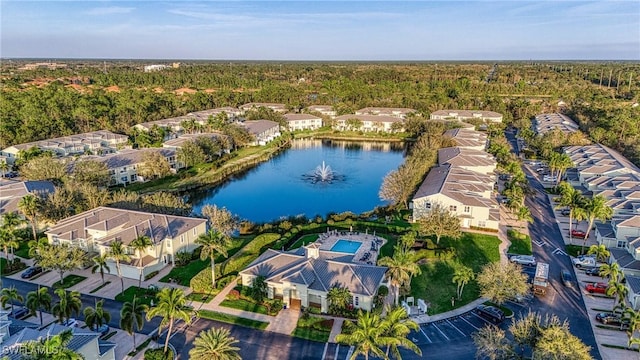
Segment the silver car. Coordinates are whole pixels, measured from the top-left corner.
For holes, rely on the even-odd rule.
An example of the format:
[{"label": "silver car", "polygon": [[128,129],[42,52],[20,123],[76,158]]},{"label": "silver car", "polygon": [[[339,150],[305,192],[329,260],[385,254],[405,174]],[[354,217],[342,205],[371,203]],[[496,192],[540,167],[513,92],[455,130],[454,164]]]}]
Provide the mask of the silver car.
[{"label": "silver car", "polygon": [[536,261],[534,256],[532,255],[515,255],[510,258],[511,262],[527,266],[534,266],[536,265]]}]

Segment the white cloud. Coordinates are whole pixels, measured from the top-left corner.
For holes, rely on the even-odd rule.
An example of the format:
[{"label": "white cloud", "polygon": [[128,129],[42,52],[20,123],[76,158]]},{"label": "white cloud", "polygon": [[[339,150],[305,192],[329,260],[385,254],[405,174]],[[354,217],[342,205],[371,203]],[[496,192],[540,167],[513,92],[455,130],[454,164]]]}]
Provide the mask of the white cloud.
[{"label": "white cloud", "polygon": [[131,13],[136,8],[130,7],[123,7],[114,6],[110,7],[98,7],[90,9],[84,14],[95,16],[109,15],[118,14],[124,14]]}]

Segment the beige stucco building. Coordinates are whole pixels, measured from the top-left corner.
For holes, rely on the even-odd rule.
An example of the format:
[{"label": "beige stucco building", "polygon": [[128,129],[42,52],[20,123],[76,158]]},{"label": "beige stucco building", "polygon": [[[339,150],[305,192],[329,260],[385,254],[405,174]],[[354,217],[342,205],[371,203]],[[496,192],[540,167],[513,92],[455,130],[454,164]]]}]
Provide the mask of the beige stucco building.
[{"label": "beige stucco building", "polygon": [[290,131],[309,130],[313,130],[322,127],[322,118],[309,114],[301,114],[289,113],[284,115],[285,121],[287,122],[287,126]]},{"label": "beige stucco building", "polygon": [[472,120],[480,120],[490,122],[494,122],[501,123],[503,119],[503,115],[499,113],[491,111],[477,110],[439,110],[430,114],[430,120],[455,120],[459,121]]},{"label": "beige stucco building", "polygon": [[[366,132],[399,132],[403,131],[403,119],[394,116],[376,115],[352,115],[343,115],[336,117],[333,128],[341,131],[348,130],[354,130]],[[359,125],[354,126],[354,122]]]}]

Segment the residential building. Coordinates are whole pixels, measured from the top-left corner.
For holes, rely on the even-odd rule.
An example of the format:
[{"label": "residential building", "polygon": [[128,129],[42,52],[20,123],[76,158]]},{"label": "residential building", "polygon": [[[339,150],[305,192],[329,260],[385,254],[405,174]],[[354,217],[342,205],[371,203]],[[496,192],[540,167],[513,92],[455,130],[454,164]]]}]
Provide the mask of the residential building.
[{"label": "residential building", "polygon": [[477,227],[497,230],[499,226],[500,215],[498,205],[493,196],[493,192],[496,176],[483,174],[456,166],[445,164],[432,168],[412,199],[413,220],[415,221],[427,215],[435,204],[439,204],[443,207],[459,217],[463,228]]},{"label": "residential building", "polygon": [[287,122],[287,126],[290,131],[307,130],[313,130],[322,127],[322,118],[313,115],[307,114],[301,114],[289,113],[284,115],[285,121]]},{"label": "residential building", "polygon": [[536,115],[532,125],[535,132],[539,135],[543,135],[551,130],[556,129],[566,134],[578,131],[579,127],[577,123],[567,116],[563,114],[557,113],[549,113],[543,114]]},{"label": "residential building", "polygon": [[17,181],[2,179],[0,179],[0,215],[3,214],[13,212],[19,212],[18,204],[24,196],[31,194],[39,196],[54,192],[55,188],[53,183],[49,181]]},{"label": "residential building", "polygon": [[316,307],[325,313],[329,310],[328,306],[327,295],[330,289],[335,286],[345,287],[352,293],[352,303],[354,307],[369,311],[374,308],[374,298],[380,286],[383,282],[387,268],[378,266],[355,262],[352,255],[337,252],[322,250],[316,242],[304,247],[289,251],[268,250],[261,255],[240,272],[242,279],[242,284],[249,286],[257,276],[265,276],[268,288],[268,298],[272,299],[276,298],[281,299],[287,306],[296,308],[302,307]]},{"label": "residential building", "polygon": [[439,165],[443,165],[447,164],[483,174],[493,174],[497,165],[495,158],[490,154],[486,152],[468,148],[458,147],[449,147],[447,148],[442,148],[438,150],[438,161]]},{"label": "residential building", "polygon": [[628,290],[627,299],[631,307],[635,310],[640,310],[640,276],[635,276],[629,275],[631,276],[626,276],[626,286]]},{"label": "residential building", "polygon": [[278,123],[270,120],[248,120],[238,124],[244,127],[250,134],[254,136],[255,140],[251,145],[264,145],[281,135],[280,131],[280,127]]},{"label": "residential building", "polygon": [[474,120],[480,120],[488,122],[496,122],[501,123],[503,120],[503,115],[499,113],[491,111],[477,110],[439,110],[430,114],[430,120],[455,120],[459,121]]},{"label": "residential building", "polygon": [[337,113],[333,107],[334,106],[326,105],[312,105],[307,107],[307,112],[316,112],[322,115],[327,116],[331,118],[337,117]]},{"label": "residential building", "polygon": [[113,342],[105,341],[100,339],[101,334],[89,330],[76,327],[68,327],[57,324],[51,324],[41,330],[28,327],[23,328],[12,335],[3,342],[0,336],[0,345],[2,349],[0,356],[4,356],[9,360],[22,360],[25,344],[31,341],[38,341],[52,337],[68,330],[72,330],[72,338],[66,347],[71,350],[81,355],[84,359],[99,360],[115,360],[115,349],[117,345]]},{"label": "residential building", "polygon": [[76,161],[84,161],[91,160],[100,162],[105,164],[109,172],[110,179],[109,186],[122,185],[126,185],[137,182],[143,182],[147,181],[144,177],[138,174],[139,167],[144,163],[145,153],[154,152],[160,153],[168,162],[172,172],[176,172],[185,166],[177,161],[176,150],[169,148],[146,148],[144,149],[132,149],[121,151],[117,153],[104,156],[84,156]]},{"label": "residential building", "polygon": [[[120,268],[123,276],[132,279],[138,279],[141,271],[143,277],[151,272],[160,270],[168,265],[175,265],[175,255],[181,252],[191,252],[198,246],[195,242],[198,236],[207,232],[206,219],[169,215],[104,207],[99,207],[65,219],[50,227],[46,233],[49,243],[56,244],[67,244],[81,248],[86,251],[102,255],[108,253],[110,244],[115,241],[121,241],[131,258],[130,262],[121,262]],[[145,251],[139,254],[130,246],[131,242],[142,235],[150,238],[153,245]],[[110,274],[117,274],[115,263],[109,259]]]},{"label": "residential building", "polygon": [[51,151],[55,156],[64,157],[81,155],[90,153],[102,155],[112,153],[124,148],[131,148],[128,144],[128,136],[114,133],[106,130],[97,131],[67,136],[52,139],[14,145],[3,149],[0,155],[4,156],[8,164],[14,164],[19,152],[27,150],[36,147],[46,151]]},{"label": "residential building", "polygon": [[169,68],[169,66],[164,64],[154,64],[152,65],[145,65],[144,68],[144,72],[149,72],[160,71]]},{"label": "residential building", "polygon": [[483,151],[487,148],[488,142],[487,134],[482,132],[476,131],[470,128],[457,128],[455,129],[451,129],[444,132],[443,136],[451,138],[455,142],[458,147],[470,149],[474,149],[479,151]]},{"label": "residential building", "polygon": [[223,134],[219,133],[198,133],[196,134],[183,134],[173,139],[168,140],[163,143],[163,148],[167,148],[171,149],[176,150],[182,147],[186,141],[196,141],[197,138],[203,137],[208,138],[212,140],[217,140],[224,137],[226,138],[227,136]]},{"label": "residential building", "polygon": [[377,107],[366,107],[355,112],[356,115],[368,115],[387,116],[396,117],[401,119],[405,119],[408,115],[416,112],[416,109],[404,108],[399,108]]},{"label": "residential building", "polygon": [[335,124],[332,128],[339,130],[357,130],[367,132],[399,132],[403,131],[403,119],[394,116],[376,115],[353,115],[352,114],[335,117]]},{"label": "residential building", "polygon": [[261,107],[267,108],[279,113],[284,113],[288,112],[288,110],[285,104],[273,103],[246,103],[248,104],[241,105],[238,109],[244,113],[245,113],[250,110],[255,109],[257,109]]},{"label": "residential building", "polygon": [[574,165],[575,171],[577,176],[570,179],[573,186],[587,186],[588,180],[595,177],[615,177],[628,174],[640,175],[640,169],[618,152],[610,148],[600,144],[592,144],[594,145],[576,146],[565,147],[563,150],[571,159]]},{"label": "residential building", "polygon": [[154,126],[167,129],[172,133],[172,137],[183,134],[185,130],[183,124],[184,121],[194,121],[200,128],[207,128],[209,116],[214,118],[223,112],[225,114],[229,122],[238,121],[242,111],[233,107],[222,107],[218,108],[192,112],[182,116],[175,117],[142,123],[134,125],[134,128],[143,131],[149,131]]}]

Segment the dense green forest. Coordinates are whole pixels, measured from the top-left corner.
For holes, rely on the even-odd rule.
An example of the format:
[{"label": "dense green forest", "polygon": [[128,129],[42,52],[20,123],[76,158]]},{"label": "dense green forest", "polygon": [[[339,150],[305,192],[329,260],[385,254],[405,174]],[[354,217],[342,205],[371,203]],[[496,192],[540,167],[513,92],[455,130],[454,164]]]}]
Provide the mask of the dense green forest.
[{"label": "dense green forest", "polygon": [[469,63],[253,63],[181,63],[179,67],[155,72],[143,72],[143,63],[127,62],[91,62],[69,61],[66,68],[54,70],[20,70],[20,62],[3,62],[0,75],[2,80],[0,103],[0,147],[59,136],[101,129],[129,133],[131,126],[143,122],[181,115],[194,111],[224,106],[237,106],[250,102],[283,102],[294,112],[313,104],[333,105],[342,115],[367,106],[402,107],[414,108],[428,117],[429,112],[448,108],[492,110],[503,113],[507,122],[525,120],[538,113],[562,110],[579,121],[582,130],[595,140],[620,150],[636,162],[640,162],[640,108],[636,104],[640,90],[640,64],[619,62]]}]

